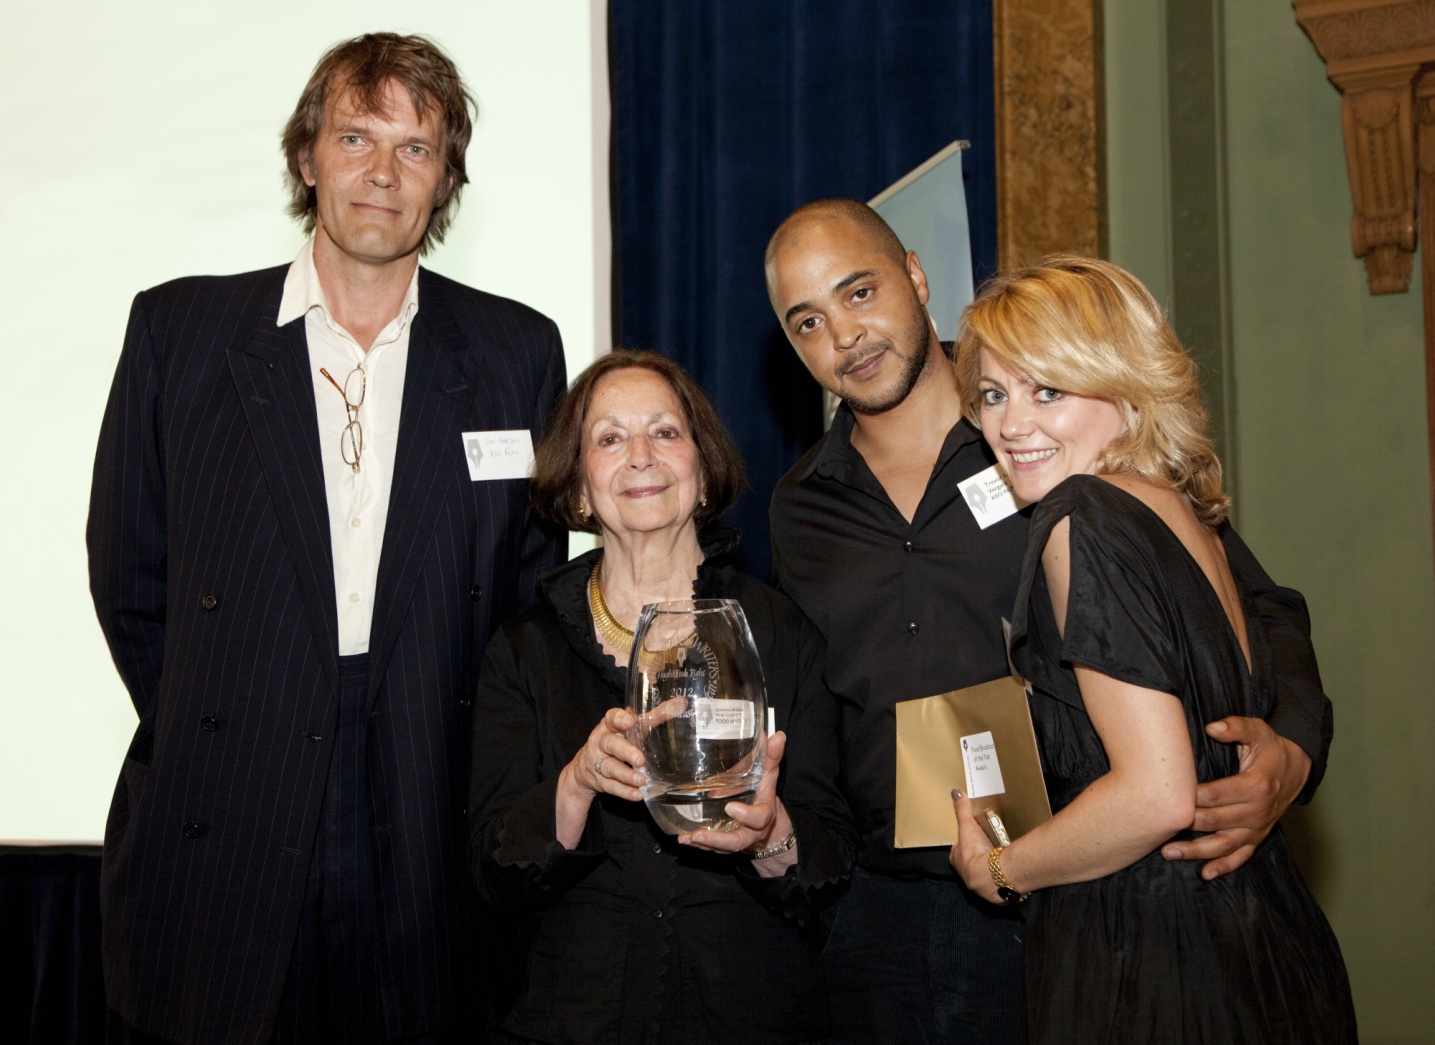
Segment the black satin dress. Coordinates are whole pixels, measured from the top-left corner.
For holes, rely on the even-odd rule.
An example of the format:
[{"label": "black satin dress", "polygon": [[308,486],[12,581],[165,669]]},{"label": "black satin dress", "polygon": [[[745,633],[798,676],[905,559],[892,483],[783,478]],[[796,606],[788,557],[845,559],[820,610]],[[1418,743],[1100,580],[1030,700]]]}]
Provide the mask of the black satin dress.
[{"label": "black satin dress", "polygon": [[[1212,882],[1200,879],[1200,861],[1165,861],[1157,850],[1126,869],[1094,881],[1039,890],[1027,905],[1025,984],[1029,1042],[1055,1042],[1355,1043],[1355,1018],[1344,964],[1333,932],[1303,881],[1278,826],[1244,867]],[[1265,717],[1274,704],[1269,651],[1239,575],[1253,665],[1250,671],[1215,590],[1178,538],[1145,503],[1102,479],[1080,474],[1062,483],[1038,505],[1013,620],[1013,663],[1033,683],[1032,712],[1053,810],[1059,810],[1110,766],[1083,704],[1072,666],[1081,665],[1128,683],[1176,695],[1184,707],[1199,781],[1212,781],[1237,772],[1237,749],[1206,737],[1203,725],[1230,714]],[[1070,516],[1071,582],[1064,639],[1057,631],[1040,557],[1054,524]]]}]

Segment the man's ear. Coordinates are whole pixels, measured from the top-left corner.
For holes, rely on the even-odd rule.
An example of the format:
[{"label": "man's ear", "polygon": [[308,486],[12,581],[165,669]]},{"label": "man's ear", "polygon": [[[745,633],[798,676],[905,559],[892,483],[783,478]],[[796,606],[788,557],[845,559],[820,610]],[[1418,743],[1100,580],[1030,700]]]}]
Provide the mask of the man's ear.
[{"label": "man's ear", "polygon": [[450,197],[454,184],[454,176],[450,173],[445,179],[440,188],[436,191],[433,203],[434,210],[440,208]]},{"label": "man's ear", "polygon": [[312,155],[312,147],[306,147],[299,152],[297,159],[301,175],[306,185],[311,188],[315,187],[317,180],[313,172]]},{"label": "man's ear", "polygon": [[927,280],[915,251],[908,250],[906,257],[906,269],[915,289],[919,302],[924,305],[928,302],[930,292],[927,284]]}]

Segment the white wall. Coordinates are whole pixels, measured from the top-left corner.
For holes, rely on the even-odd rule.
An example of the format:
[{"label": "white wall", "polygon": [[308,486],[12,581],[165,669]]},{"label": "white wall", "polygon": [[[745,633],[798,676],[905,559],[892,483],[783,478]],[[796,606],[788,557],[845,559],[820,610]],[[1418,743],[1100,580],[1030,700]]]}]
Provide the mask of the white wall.
[{"label": "white wall", "polygon": [[335,41],[375,29],[427,33],[453,55],[480,104],[480,116],[468,158],[470,182],[449,240],[424,262],[447,276],[529,303],[557,320],[565,339],[570,376],[609,345],[608,276],[606,29],[603,0],[412,0],[400,8],[367,0],[314,4],[253,0],[204,3],[152,0],[143,4],[0,1],[0,265],[0,492],[0,840],[97,840],[135,715],[108,657],[88,595],[83,535],[94,445],[131,298],[138,290],[181,275],[243,271],[289,261],[302,241],[297,227],[285,217],[278,135],[319,54]]}]

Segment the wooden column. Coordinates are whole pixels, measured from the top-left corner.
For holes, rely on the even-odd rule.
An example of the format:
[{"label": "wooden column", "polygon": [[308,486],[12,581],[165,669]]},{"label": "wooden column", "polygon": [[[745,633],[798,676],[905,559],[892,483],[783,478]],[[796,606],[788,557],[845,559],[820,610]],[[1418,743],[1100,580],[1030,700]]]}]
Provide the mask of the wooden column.
[{"label": "wooden column", "polygon": [[1106,246],[1100,0],[994,0],[999,263],[1004,269],[1058,250],[1104,257]]},{"label": "wooden column", "polygon": [[1352,250],[1364,261],[1371,294],[1407,291],[1419,232],[1424,239],[1421,288],[1423,296],[1428,438],[1432,503],[1432,535],[1435,531],[1435,0],[1292,0],[1295,16],[1324,61],[1329,80],[1341,92],[1344,141],[1352,195]]},{"label": "wooden column", "polygon": [[1422,293],[1427,411],[1427,429],[1430,457],[1430,475],[1432,498],[1432,519],[1435,519],[1435,73],[1425,73],[1417,83],[1415,109],[1418,132],[1419,235],[1427,247],[1422,253]]}]

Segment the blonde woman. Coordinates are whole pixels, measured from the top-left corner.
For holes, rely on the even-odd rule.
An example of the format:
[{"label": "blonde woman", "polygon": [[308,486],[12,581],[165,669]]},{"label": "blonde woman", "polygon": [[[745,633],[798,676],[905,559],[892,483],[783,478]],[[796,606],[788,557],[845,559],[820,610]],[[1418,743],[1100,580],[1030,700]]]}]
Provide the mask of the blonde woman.
[{"label": "blonde woman", "polygon": [[1014,664],[1035,686],[1031,704],[1055,817],[1004,849],[990,847],[966,798],[957,799],[960,837],[949,858],[970,889],[993,902],[1028,902],[1025,943],[1027,1028],[1030,1042],[1354,1042],[1357,1036],[1348,983],[1336,939],[1300,876],[1278,826],[1243,869],[1207,882],[1194,864],[1161,859],[1161,844],[1190,836],[1197,784],[1236,772],[1238,752],[1207,737],[1201,725],[1228,715],[1266,716],[1275,704],[1265,637],[1219,539],[1229,509],[1193,366],[1146,289],[1133,276],[1104,261],[1058,256],[994,280],[968,310],[958,356],[966,413],[978,425],[1020,498],[1038,504],[1012,624]]}]

